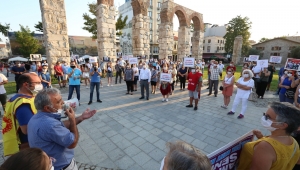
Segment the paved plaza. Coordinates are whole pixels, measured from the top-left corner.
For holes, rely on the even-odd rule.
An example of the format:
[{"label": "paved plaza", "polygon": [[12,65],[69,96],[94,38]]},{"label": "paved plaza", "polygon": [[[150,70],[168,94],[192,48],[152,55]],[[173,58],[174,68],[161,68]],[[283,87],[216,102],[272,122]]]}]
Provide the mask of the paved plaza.
[{"label": "paved plaza", "polygon": [[[223,103],[223,96],[220,91],[217,97],[211,96],[207,96],[208,92],[205,85],[202,89],[202,94],[197,111],[185,107],[188,103],[188,91],[179,91],[177,86],[174,94],[169,98],[169,102],[161,102],[162,97],[160,93],[150,95],[150,100],[139,100],[140,96],[140,89],[132,95],[125,95],[126,91],[126,86],[124,81],[120,84],[115,85],[111,87],[107,87],[107,79],[102,79],[104,87],[100,89],[100,97],[103,103],[96,103],[96,97],[91,105],[87,105],[89,98],[89,91],[82,83],[81,90],[81,105],[76,112],[79,116],[86,108],[96,109],[97,113],[94,117],[81,123],[78,127],[80,134],[79,142],[75,150],[75,158],[81,169],[119,169],[142,170],[158,170],[160,166],[161,161],[167,152],[166,143],[171,141],[182,140],[192,144],[207,154],[212,152],[238,137],[253,129],[258,129],[262,130],[263,134],[269,134],[263,128],[260,123],[260,119],[267,106],[265,102],[258,107],[253,102],[249,102],[247,111],[243,120],[237,120],[238,112],[233,116],[228,116],[227,113],[230,109],[224,109],[220,107]],[[67,89],[62,90],[63,99],[67,101]],[[234,97],[232,95],[230,107],[231,108]],[[274,97],[268,94],[264,97]],[[236,111],[240,111],[240,105]],[[258,99],[260,103],[264,100]]]}]

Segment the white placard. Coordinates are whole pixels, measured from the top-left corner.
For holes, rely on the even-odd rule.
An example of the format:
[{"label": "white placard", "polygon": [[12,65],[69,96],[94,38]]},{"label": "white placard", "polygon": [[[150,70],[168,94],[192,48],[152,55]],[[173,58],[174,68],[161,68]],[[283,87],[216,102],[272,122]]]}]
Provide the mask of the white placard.
[{"label": "white placard", "polygon": [[190,67],[194,68],[195,66],[195,58],[187,57],[185,57],[184,60],[184,67]]},{"label": "white placard", "polygon": [[259,59],[259,55],[249,55],[249,61],[258,61]]},{"label": "white placard", "polygon": [[247,62],[249,62],[249,57],[244,57],[244,63]]},{"label": "white placard", "polygon": [[261,68],[267,68],[268,66],[268,60],[257,60],[257,66]]},{"label": "white placard", "polygon": [[30,54],[30,60],[33,61],[42,61],[42,57],[41,54]]},{"label": "white placard", "polygon": [[138,59],[135,57],[131,57],[133,58],[129,58],[129,60],[128,60],[130,64],[137,64],[138,63]]},{"label": "white placard", "polygon": [[89,63],[96,63],[97,61],[97,57],[90,57],[89,59]]},{"label": "white placard", "polygon": [[122,56],[123,61],[124,60],[128,60],[129,58],[129,56]]},{"label": "white placard", "polygon": [[282,59],[282,56],[271,56],[270,58],[270,62],[273,63],[281,63]]},{"label": "white placard", "polygon": [[170,82],[172,77],[172,75],[167,73],[161,73],[160,78],[161,81]]}]

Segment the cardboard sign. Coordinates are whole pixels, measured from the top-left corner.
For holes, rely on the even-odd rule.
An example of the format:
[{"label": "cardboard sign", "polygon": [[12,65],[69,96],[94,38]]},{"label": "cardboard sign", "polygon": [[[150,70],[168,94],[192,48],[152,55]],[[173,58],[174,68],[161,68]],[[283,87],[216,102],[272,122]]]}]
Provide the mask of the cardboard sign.
[{"label": "cardboard sign", "polygon": [[244,63],[249,62],[249,57],[244,57]]},{"label": "cardboard sign", "polygon": [[33,61],[42,61],[42,57],[41,54],[30,54],[30,60]]},{"label": "cardboard sign", "polygon": [[255,61],[259,60],[259,55],[249,55],[249,61]]},{"label": "cardboard sign", "polygon": [[299,70],[300,69],[299,64],[300,66],[300,59],[288,58],[285,65],[285,69],[292,70]]},{"label": "cardboard sign", "polygon": [[89,59],[89,63],[96,63],[97,61],[97,57],[90,57]]},{"label": "cardboard sign", "polygon": [[189,67],[194,68],[195,66],[195,58],[187,57],[185,57],[184,60],[184,67]]},{"label": "cardboard sign", "polygon": [[234,170],[238,159],[239,159],[242,149],[245,143],[253,141],[253,136],[254,138],[253,132],[251,131],[242,136],[235,140],[231,142],[219,149],[208,155],[207,155],[211,162],[212,166],[212,170]]},{"label": "cardboard sign", "polygon": [[172,77],[172,75],[167,73],[161,73],[160,78],[161,81],[170,82]]},{"label": "cardboard sign", "polygon": [[282,59],[282,57],[280,56],[271,56],[270,58],[270,62],[273,63],[281,63]]},{"label": "cardboard sign", "polygon": [[108,62],[110,61],[110,57],[106,56],[104,56],[103,59],[103,61]]},{"label": "cardboard sign", "polygon": [[257,62],[257,66],[261,68],[267,68],[268,66],[268,60],[258,60]]},{"label": "cardboard sign", "polygon": [[134,57],[130,58],[129,59],[129,63],[132,64],[138,64],[138,58]]},{"label": "cardboard sign", "polygon": [[129,58],[129,56],[122,56],[123,61],[124,60],[128,60]]}]

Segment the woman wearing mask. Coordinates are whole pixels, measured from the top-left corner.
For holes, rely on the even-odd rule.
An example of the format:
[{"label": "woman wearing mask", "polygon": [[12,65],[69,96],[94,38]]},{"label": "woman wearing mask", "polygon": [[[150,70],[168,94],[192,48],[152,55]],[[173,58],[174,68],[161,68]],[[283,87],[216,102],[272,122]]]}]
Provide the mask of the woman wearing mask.
[{"label": "woman wearing mask", "polygon": [[[161,83],[160,90],[163,97],[162,102],[166,101],[167,102],[168,102],[168,98],[171,91],[171,82],[161,81]],[[165,73],[170,74],[172,73],[168,70],[168,66],[165,64],[164,63],[162,73]]]},{"label": "woman wearing mask", "polygon": [[160,77],[161,69],[159,61],[156,65],[156,69],[158,73],[157,77],[158,77],[156,85],[158,91],[160,88]]},{"label": "woman wearing mask", "polygon": [[287,77],[284,78],[279,85],[280,89],[281,87],[279,94],[279,98],[280,102],[288,102],[293,104],[294,100],[294,97],[290,98],[292,97],[287,97],[286,95],[286,91],[288,90],[292,90],[291,83],[292,85],[292,80],[294,79],[293,75],[293,71],[292,70],[288,70],[287,72],[287,70],[283,73],[287,73]]},{"label": "woman wearing mask", "polygon": [[244,63],[242,67],[241,74],[240,78],[241,76],[242,78],[242,73],[245,69],[249,69],[249,64],[248,63]]},{"label": "woman wearing mask", "polygon": [[237,107],[242,100],[242,108],[241,112],[237,118],[240,119],[244,118],[244,115],[247,108],[247,105],[248,99],[253,87],[254,87],[254,80],[252,79],[253,75],[252,71],[248,69],[245,69],[242,74],[243,76],[240,78],[239,79],[236,84],[237,88],[237,92],[233,103],[232,110],[226,114],[230,115],[234,115]]},{"label": "woman wearing mask", "polygon": [[134,91],[137,91],[137,82],[139,78],[139,70],[136,65],[137,64],[133,64],[133,67],[132,68],[134,72],[134,80],[133,85]]},{"label": "woman wearing mask", "polygon": [[260,81],[259,80],[257,88],[256,90],[256,94],[259,96],[257,97],[263,99],[264,94],[266,90],[269,79],[270,74],[271,74],[269,70],[268,72],[268,68],[263,68],[263,70],[259,73]]},{"label": "woman wearing mask", "polygon": [[186,77],[187,73],[187,67],[186,69],[182,63],[182,66],[178,71],[180,82],[180,90],[185,90]]},{"label": "woman wearing mask", "polygon": [[152,68],[151,69],[151,86],[152,92],[150,93],[155,94],[156,92],[156,87],[157,81],[159,77],[158,76],[158,71],[156,69],[156,64],[153,64]]},{"label": "woman wearing mask", "polygon": [[170,70],[170,71],[172,75],[171,82],[171,91],[170,95],[172,95],[174,92],[174,85],[177,79],[176,75],[177,77],[177,71],[176,66],[175,64],[171,65]]},{"label": "woman wearing mask", "polygon": [[89,82],[90,85],[90,77],[89,79],[90,72],[90,68],[88,68],[88,66],[84,64],[82,67],[83,77],[83,78],[85,82],[86,87],[88,90],[89,86],[87,82]]},{"label": "woman wearing mask", "polygon": [[127,89],[127,93],[125,94],[129,94],[129,92],[131,92],[130,94],[133,95],[133,86],[134,76],[134,72],[132,68],[131,68],[129,64],[127,64],[124,72],[124,80],[126,81]]},{"label": "woman wearing mask", "polygon": [[43,86],[43,88],[50,88],[51,86],[51,77],[48,71],[48,67],[49,66],[45,65],[42,67],[42,71],[39,75],[39,76],[41,80],[41,82]]},{"label": "woman wearing mask", "polygon": [[110,62],[107,63],[107,69],[106,67],[107,72],[108,84],[107,86],[113,86],[112,81],[113,74],[113,70],[112,63]]},{"label": "woman wearing mask", "polygon": [[235,83],[235,77],[233,75],[233,71],[232,69],[228,69],[227,73],[222,83],[223,89],[222,93],[224,97],[224,105],[220,106],[226,110],[230,102],[230,97],[232,96],[234,83]]}]

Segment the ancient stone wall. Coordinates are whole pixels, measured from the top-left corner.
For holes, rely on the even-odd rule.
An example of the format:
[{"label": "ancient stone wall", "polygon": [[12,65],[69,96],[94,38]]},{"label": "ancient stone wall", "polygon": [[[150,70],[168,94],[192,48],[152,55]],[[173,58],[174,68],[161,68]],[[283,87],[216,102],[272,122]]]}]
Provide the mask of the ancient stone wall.
[{"label": "ancient stone wall", "polygon": [[182,59],[190,54],[190,45],[189,41],[190,43],[189,37],[190,39],[190,28],[186,26],[181,26],[178,31],[178,35],[181,35],[179,36],[178,37],[178,58],[182,60]]},{"label": "ancient stone wall", "polygon": [[116,14],[113,0],[98,0],[97,7],[97,33],[98,53],[98,58],[102,60],[104,56],[110,57],[114,62],[116,58],[116,37],[115,20],[115,16]]},{"label": "ancient stone wall", "polygon": [[162,59],[163,59],[169,56],[172,56],[173,44],[174,39],[173,34],[173,24],[171,23],[161,23],[159,27],[159,37],[158,42],[159,40],[159,58]]},{"label": "ancient stone wall", "polygon": [[40,0],[40,7],[42,15],[43,30],[46,49],[47,60],[49,64],[49,69],[53,72],[52,70],[51,70],[57,61],[61,61],[63,60],[69,63],[70,59],[69,44],[67,28],[66,16],[64,0]]},{"label": "ancient stone wall", "polygon": [[233,51],[232,60],[233,61],[235,65],[240,63],[241,59],[242,49],[243,39],[244,38],[240,35],[236,37],[234,41]]}]

